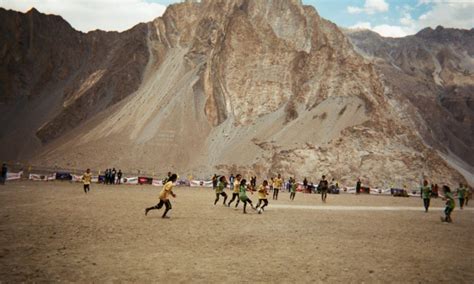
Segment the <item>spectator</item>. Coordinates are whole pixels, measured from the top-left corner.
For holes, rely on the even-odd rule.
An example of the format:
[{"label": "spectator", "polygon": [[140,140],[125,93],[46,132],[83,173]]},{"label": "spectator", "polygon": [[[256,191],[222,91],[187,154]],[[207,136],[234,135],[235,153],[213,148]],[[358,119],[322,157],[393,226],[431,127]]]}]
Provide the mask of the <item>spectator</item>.
[{"label": "spectator", "polygon": [[7,165],[4,163],[3,163],[1,171],[0,182],[0,184],[4,185],[7,179],[7,175],[8,171]]},{"label": "spectator", "polygon": [[111,174],[111,184],[115,184],[116,174],[117,173],[115,169],[116,168],[113,168]]},{"label": "spectator", "polygon": [[360,178],[359,178],[356,184],[356,194],[359,194],[360,192],[361,186],[361,182]]},{"label": "spectator", "polygon": [[168,172],[167,174],[167,178],[166,176],[164,180],[163,178],[163,185],[166,184],[169,180],[172,174],[170,173],[172,172]]},{"label": "spectator", "polygon": [[212,178],[212,182],[213,190],[215,191],[217,187],[218,183],[218,178],[216,174],[214,174],[214,176]]},{"label": "spectator", "polygon": [[110,179],[111,171],[110,169],[106,169],[105,174],[105,184],[110,184]]},{"label": "spectator", "polygon": [[122,173],[120,168],[117,174],[117,184],[121,184],[121,179],[123,174]]}]

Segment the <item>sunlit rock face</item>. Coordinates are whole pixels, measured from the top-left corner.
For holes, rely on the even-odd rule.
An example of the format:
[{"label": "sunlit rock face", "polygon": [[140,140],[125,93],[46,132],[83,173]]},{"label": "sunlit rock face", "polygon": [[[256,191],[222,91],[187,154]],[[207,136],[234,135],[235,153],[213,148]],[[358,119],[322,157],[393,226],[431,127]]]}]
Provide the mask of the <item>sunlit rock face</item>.
[{"label": "sunlit rock face", "polygon": [[375,33],[368,31],[346,31],[356,50],[365,57],[375,63],[377,71],[381,74],[391,96],[405,109],[404,114],[413,122],[415,127],[426,143],[441,153],[447,159],[455,162],[473,174],[474,168],[474,29],[469,30],[449,29],[440,26],[435,29],[427,28],[414,35],[403,38],[384,38]]}]

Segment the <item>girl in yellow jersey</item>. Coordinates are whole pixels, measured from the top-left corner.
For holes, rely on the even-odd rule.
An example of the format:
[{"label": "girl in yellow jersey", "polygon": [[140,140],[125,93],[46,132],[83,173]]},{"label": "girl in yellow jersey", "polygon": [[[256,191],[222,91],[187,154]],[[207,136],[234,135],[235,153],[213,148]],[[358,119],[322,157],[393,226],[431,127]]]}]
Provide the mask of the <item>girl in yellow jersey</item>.
[{"label": "girl in yellow jersey", "polygon": [[90,191],[90,186],[92,178],[92,173],[91,175],[90,169],[87,169],[82,178],[83,183],[84,191],[86,194]]},{"label": "girl in yellow jersey", "polygon": [[177,175],[176,174],[172,174],[169,178],[166,184],[164,185],[162,190],[159,195],[160,201],[157,205],[145,209],[145,217],[149,211],[152,210],[157,209],[161,209],[165,204],[165,210],[162,216],[162,218],[168,218],[170,217],[166,216],[167,212],[172,209],[171,203],[170,203],[169,199],[169,195],[173,196],[175,199],[176,195],[176,194],[173,193],[172,189],[177,179]]},{"label": "girl in yellow jersey", "polygon": [[234,182],[233,187],[232,199],[229,201],[228,206],[229,207],[236,198],[237,201],[235,207],[236,209],[237,207],[240,199],[239,198],[240,184],[242,176],[239,174],[237,174],[237,175]]},{"label": "girl in yellow jersey", "polygon": [[[268,204],[267,195],[268,195],[267,190],[268,183],[267,180],[264,180],[262,184],[262,185],[259,186],[257,191],[258,193],[258,199],[259,199],[256,207],[257,209],[260,207],[260,209],[264,211],[264,206],[265,208]],[[262,207],[261,208],[260,205],[262,202],[264,203]]]},{"label": "girl in yellow jersey", "polygon": [[216,198],[214,202],[214,205],[216,205],[219,200],[219,196],[220,198],[221,194],[224,198],[223,205],[226,205],[227,195],[224,191],[227,185],[227,182],[225,176],[221,176],[219,179],[219,182],[216,188]]},{"label": "girl in yellow jersey", "polygon": [[278,174],[277,178],[274,179],[273,184],[273,199],[276,200],[278,199],[278,194],[283,184],[283,181],[280,174]]}]

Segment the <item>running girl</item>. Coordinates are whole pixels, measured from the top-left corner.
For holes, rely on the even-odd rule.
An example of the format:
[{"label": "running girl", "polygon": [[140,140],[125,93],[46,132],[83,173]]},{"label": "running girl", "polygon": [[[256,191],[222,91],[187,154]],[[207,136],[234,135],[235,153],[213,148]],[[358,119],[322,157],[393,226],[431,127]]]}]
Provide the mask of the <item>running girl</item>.
[{"label": "running girl", "polygon": [[176,198],[176,194],[172,191],[173,186],[177,179],[177,175],[176,174],[172,174],[169,178],[167,182],[163,187],[162,192],[161,190],[159,197],[160,201],[157,205],[145,209],[145,217],[149,211],[152,210],[157,209],[161,209],[165,204],[165,210],[162,216],[162,218],[168,218],[170,217],[166,216],[167,212],[172,209],[172,206],[169,200],[169,195],[174,196],[172,197]]},{"label": "running girl", "polygon": [[83,183],[84,191],[86,194],[90,191],[90,186],[92,178],[92,174],[90,173],[90,169],[87,169],[82,178]]},{"label": "running girl", "polygon": [[273,184],[273,199],[276,200],[278,199],[278,194],[282,186],[283,182],[283,181],[280,174],[278,174],[277,178],[274,179]]},{"label": "running girl", "polygon": [[[257,209],[260,207],[260,209],[264,211],[264,206],[265,208],[268,204],[267,196],[268,194],[267,190],[268,182],[267,180],[264,180],[262,184],[263,185],[260,185],[257,192],[258,192],[258,199],[259,199],[256,207]],[[261,208],[260,206],[263,201],[264,204]]]},{"label": "running girl", "polygon": [[430,204],[430,200],[432,191],[430,186],[428,185],[428,181],[426,180],[424,180],[423,185],[420,189],[422,199],[423,199],[424,206],[425,208],[425,212],[429,212],[428,211]]},{"label": "running girl", "polygon": [[214,202],[214,206],[219,201],[219,197],[222,195],[224,198],[223,205],[226,205],[227,195],[224,191],[227,185],[227,182],[225,176],[221,176],[219,179],[219,182],[217,187],[216,188],[216,198]]},{"label": "running girl", "polygon": [[242,178],[240,174],[237,174],[236,178],[233,184],[233,191],[232,198],[229,202],[228,205],[228,208],[236,198],[237,201],[235,207],[236,209],[239,203],[239,195],[241,178]]},{"label": "running girl", "polygon": [[444,195],[443,200],[447,201],[446,202],[445,213],[445,218],[441,217],[441,221],[451,223],[452,221],[451,217],[451,213],[454,209],[455,207],[455,203],[454,198],[448,186],[444,185],[443,187]]},{"label": "running girl", "polygon": [[240,182],[239,196],[240,200],[244,203],[243,212],[245,214],[247,213],[246,210],[247,203],[249,203],[252,209],[256,209],[253,205],[251,200],[248,197],[246,193],[247,190],[252,190],[248,188],[247,188],[245,179],[242,179],[241,184]]},{"label": "running girl", "polygon": [[325,178],[325,175],[322,175],[322,178],[319,183],[318,188],[319,189],[320,189],[321,194],[321,198],[324,203],[326,202],[327,195],[328,189],[328,182]]}]

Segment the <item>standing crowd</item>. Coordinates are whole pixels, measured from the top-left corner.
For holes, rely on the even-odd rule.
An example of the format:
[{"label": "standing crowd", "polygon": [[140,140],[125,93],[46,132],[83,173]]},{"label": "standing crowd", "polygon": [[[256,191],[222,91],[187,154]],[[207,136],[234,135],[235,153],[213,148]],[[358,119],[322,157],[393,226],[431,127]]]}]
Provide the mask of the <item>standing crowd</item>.
[{"label": "standing crowd", "polygon": [[112,184],[121,184],[123,174],[121,170],[119,168],[118,173],[115,168],[111,168],[113,169],[107,169],[104,171],[104,175],[103,182],[105,184],[111,185]]}]

